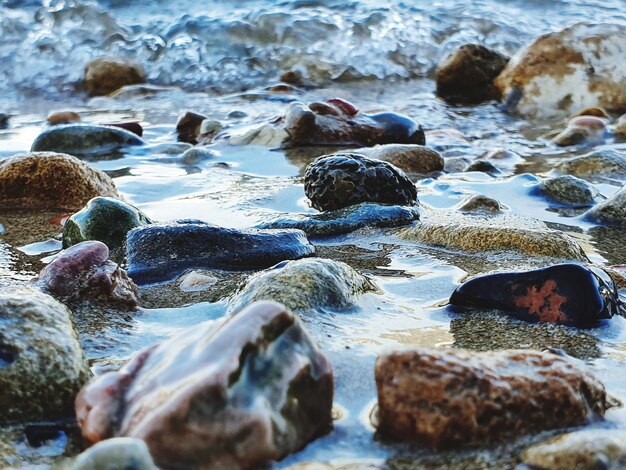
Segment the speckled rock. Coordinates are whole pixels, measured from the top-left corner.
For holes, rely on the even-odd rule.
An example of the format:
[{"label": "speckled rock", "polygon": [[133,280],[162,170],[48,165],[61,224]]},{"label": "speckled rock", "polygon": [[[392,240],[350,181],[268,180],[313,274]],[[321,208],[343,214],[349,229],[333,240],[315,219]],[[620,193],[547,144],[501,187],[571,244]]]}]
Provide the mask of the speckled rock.
[{"label": "speckled rock", "polygon": [[570,175],[560,176],[547,179],[541,182],[538,188],[539,192],[554,201],[561,204],[581,206],[594,204],[599,196],[599,191],[591,184],[584,180]]},{"label": "speckled rock", "polygon": [[359,295],[374,289],[373,285],[369,280],[345,263],[319,258],[312,258],[281,263],[268,271],[259,273],[250,278],[246,285],[233,299],[229,309],[235,311],[256,301],[263,300],[272,300],[283,304],[293,311],[304,311],[330,309],[335,310],[348,310],[356,308]]},{"label": "speckled rock", "polygon": [[454,50],[443,59],[437,66],[436,75],[437,94],[448,101],[474,103],[497,97],[493,85],[493,81],[505,67],[509,58],[497,52],[477,44],[466,44]]},{"label": "speckled rock", "polygon": [[47,120],[48,124],[53,125],[65,124],[80,121],[80,116],[77,112],[71,111],[55,111],[57,112],[52,112],[47,116]]},{"label": "speckled rock", "polygon": [[626,468],[626,431],[609,429],[589,429],[565,434],[536,445],[526,450],[522,455],[523,462],[539,470],[620,470]]},{"label": "speckled rock", "polygon": [[608,134],[606,119],[598,117],[585,115],[572,118],[565,129],[555,136],[552,140],[557,146],[587,145],[593,145],[603,143]]},{"label": "speckled rock", "polygon": [[422,145],[394,144],[389,144],[385,145],[378,145],[374,147],[357,149],[352,153],[361,154],[369,158],[385,161],[397,167],[403,171],[410,174],[426,174],[438,171],[442,171],[444,167],[444,159],[437,151]]},{"label": "speckled rock", "polygon": [[127,233],[134,228],[151,224],[151,220],[139,210],[133,206],[117,199],[106,197],[97,197],[90,200],[85,207],[71,216],[66,222],[63,229],[63,248],[67,248],[81,242],[91,240],[97,240],[106,244],[110,251],[110,258],[119,263],[125,259],[125,246]]},{"label": "speckled rock", "polygon": [[614,149],[600,149],[584,155],[563,160],[555,165],[555,169],[559,172],[583,177],[601,177],[626,179],[626,154]]},{"label": "speckled rock", "polygon": [[77,419],[85,441],[94,443],[114,436],[136,437],[146,442],[157,465],[164,467],[218,469],[258,469],[271,460],[277,460],[304,447],[307,443],[330,430],[332,426],[333,373],[330,364],[313,342],[299,320],[280,305],[271,301],[254,304],[219,323],[208,322],[194,326],[161,343],[141,351],[119,371],[102,375],[85,387],[76,399]]},{"label": "speckled rock", "polygon": [[98,196],[120,197],[112,181],[105,173],[90,167],[73,156],[62,154],[43,152],[44,153],[20,154],[0,161],[0,206],[4,208],[25,209],[50,209],[77,210],[81,208],[92,198]]},{"label": "speckled rock", "polygon": [[107,95],[127,85],[141,84],[146,82],[145,72],[141,66],[133,62],[122,59],[107,57],[100,57],[93,60],[86,65],[84,73],[84,81],[87,89],[91,95]]},{"label": "speckled rock", "polygon": [[112,126],[101,126],[86,124],[67,124],[52,127],[43,131],[34,141],[31,148],[31,152],[54,152],[65,153],[86,159],[92,159],[116,157],[121,149],[128,146],[145,144],[137,135],[124,129]]},{"label": "speckled rock", "polygon": [[156,224],[137,228],[129,232],[127,239],[128,272],[135,282],[142,284],[167,280],[175,277],[188,269],[207,269],[211,268],[238,269],[265,268],[284,260],[301,258],[312,255],[315,250],[301,230],[240,230],[220,227],[197,221],[180,221],[168,224]]},{"label": "speckled rock", "polygon": [[64,470],[159,470],[154,463],[149,450],[145,442],[140,439],[130,438],[112,438],[98,443],[83,452],[70,464]]},{"label": "speckled rock", "polygon": [[475,213],[497,214],[502,212],[502,206],[497,200],[487,196],[479,194],[475,194],[462,202],[459,207],[458,210],[462,212]]},{"label": "speckled rock", "polygon": [[623,45],[626,41],[626,26],[611,24],[596,24],[578,23],[561,31],[541,36],[515,54],[495,82],[509,109],[525,116],[546,117],[559,115],[570,116],[584,108],[601,107],[613,112],[624,112],[626,108],[626,63],[623,59]]},{"label": "speckled rock", "polygon": [[458,350],[441,350],[421,348],[412,351],[392,352],[378,357],[375,370],[379,407],[378,416],[379,432],[405,440],[414,441],[434,449],[489,445],[496,442],[540,431],[580,425],[602,417],[608,406],[604,385],[588,371],[567,358],[546,352],[515,350],[481,353]]},{"label": "speckled rock", "polygon": [[364,202],[373,202],[389,204],[412,205],[417,204],[417,191],[415,186],[401,170],[388,163],[368,158],[358,154],[346,153],[339,153],[318,158],[307,167],[304,178],[304,188],[306,196],[310,199],[313,207],[319,210],[333,210]]},{"label": "speckled rock", "polygon": [[612,196],[612,197],[588,210],[583,216],[589,220],[602,224],[620,226],[626,226],[626,186],[624,186]]},{"label": "speckled rock", "polygon": [[34,288],[21,286],[3,289],[0,295],[0,391],[0,422],[53,420],[72,416],[74,398],[89,377],[90,373],[71,320],[71,314],[66,307],[51,297]]}]

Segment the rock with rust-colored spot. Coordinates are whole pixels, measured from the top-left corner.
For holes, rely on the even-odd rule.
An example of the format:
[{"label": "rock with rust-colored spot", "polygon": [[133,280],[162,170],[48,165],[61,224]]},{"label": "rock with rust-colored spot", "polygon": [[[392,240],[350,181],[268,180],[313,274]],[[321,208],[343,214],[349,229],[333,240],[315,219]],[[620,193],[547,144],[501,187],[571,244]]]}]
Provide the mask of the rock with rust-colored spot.
[{"label": "rock with rust-colored spot", "polygon": [[107,57],[100,57],[93,60],[85,66],[84,81],[87,89],[91,95],[107,95],[127,85],[141,84],[146,82],[145,72],[141,66],[133,62],[122,59]]}]

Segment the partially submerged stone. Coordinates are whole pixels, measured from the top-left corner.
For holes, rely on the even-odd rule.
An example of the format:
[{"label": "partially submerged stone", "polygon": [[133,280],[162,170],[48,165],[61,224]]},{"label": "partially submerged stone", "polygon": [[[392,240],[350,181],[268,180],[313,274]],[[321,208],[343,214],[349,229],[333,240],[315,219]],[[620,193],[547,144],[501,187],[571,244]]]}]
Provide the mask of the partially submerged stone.
[{"label": "partially submerged stone", "polygon": [[404,440],[412,441],[434,449],[489,445],[500,441],[548,430],[581,425],[601,418],[608,407],[604,385],[588,371],[567,358],[546,352],[514,350],[481,353],[458,350],[441,350],[421,348],[415,350],[389,353],[379,356],[376,363],[375,374],[378,393],[378,428],[381,433]]},{"label": "partially submerged stone", "polygon": [[361,154],[369,158],[385,161],[397,167],[408,174],[426,174],[438,171],[443,171],[444,167],[444,159],[437,151],[428,147],[421,145],[397,144],[389,144],[385,145],[379,145],[368,148],[355,149],[353,153]]},{"label": "partially submerged stone", "polygon": [[189,111],[184,111],[178,118],[176,125],[176,130],[179,141],[194,144],[198,143],[198,138],[200,135],[200,128],[203,121],[208,118],[204,115]]},{"label": "partially submerged stone", "polygon": [[84,82],[89,93],[96,96],[109,94],[127,85],[141,84],[146,82],[145,72],[141,66],[133,62],[119,58],[105,57],[100,57],[89,62],[85,68],[84,75]]},{"label": "partially submerged stone", "polygon": [[71,320],[71,314],[66,307],[51,297],[31,287],[22,286],[4,289],[0,294],[0,420],[5,423],[12,421],[41,421],[72,417],[74,397],[89,377],[90,373]]},{"label": "partially submerged stone", "polygon": [[141,439],[121,437],[104,440],[98,443],[83,452],[69,465],[64,470],[158,470],[152,458],[149,450],[145,442]]},{"label": "partially submerged stone", "polygon": [[66,124],[80,121],[80,116],[77,112],[71,111],[55,111],[57,112],[52,112],[47,116],[47,120],[48,124],[53,125]]},{"label": "partially submerged stone", "polygon": [[463,171],[468,172],[482,172],[493,176],[503,173],[495,164],[490,161],[484,160],[477,160],[469,164],[469,166]]},{"label": "partially submerged stone", "polygon": [[479,194],[475,194],[462,202],[459,207],[458,210],[462,212],[473,213],[497,214],[502,212],[502,205],[497,200],[487,196]]},{"label": "partially submerged stone", "polygon": [[586,181],[571,175],[559,176],[547,179],[541,182],[538,189],[541,193],[559,204],[580,206],[583,205],[592,205],[600,195],[598,190],[591,184]]},{"label": "partially submerged stone", "polygon": [[180,163],[187,165],[196,165],[204,162],[208,160],[214,159],[219,155],[213,151],[208,149],[198,148],[190,148],[183,153],[180,158]]},{"label": "partially submerged stone", "polygon": [[215,469],[230,468],[253,469],[297,451],[332,428],[333,373],[330,364],[314,343],[298,319],[277,303],[263,302],[254,304],[217,324],[209,322],[194,326],[161,343],[141,351],[119,371],[101,375],[82,390],[76,400],[77,419],[85,441],[93,443],[115,436],[133,437],[145,440],[158,466]]},{"label": "partially submerged stone", "polygon": [[615,125],[614,131],[613,131],[615,136],[622,139],[626,137],[626,114],[623,114],[618,120]]},{"label": "partially submerged stone", "polygon": [[626,186],[615,193],[612,197],[588,210],[583,216],[587,219],[605,225],[626,226]]},{"label": "partially submerged stone", "polygon": [[591,145],[603,143],[608,133],[605,119],[593,116],[579,116],[570,120],[566,128],[553,138],[552,141],[559,146],[586,145]]},{"label": "partially submerged stone", "polygon": [[555,169],[559,172],[583,177],[594,177],[617,178],[623,179],[626,178],[626,156],[624,153],[614,149],[600,149],[584,155],[563,160],[555,165]]},{"label": "partially submerged stone", "polygon": [[53,209],[76,210],[81,208],[92,198],[98,196],[120,197],[112,181],[105,173],[90,167],[73,156],[62,154],[43,152],[16,155],[7,159],[0,161],[0,207],[12,209]]}]

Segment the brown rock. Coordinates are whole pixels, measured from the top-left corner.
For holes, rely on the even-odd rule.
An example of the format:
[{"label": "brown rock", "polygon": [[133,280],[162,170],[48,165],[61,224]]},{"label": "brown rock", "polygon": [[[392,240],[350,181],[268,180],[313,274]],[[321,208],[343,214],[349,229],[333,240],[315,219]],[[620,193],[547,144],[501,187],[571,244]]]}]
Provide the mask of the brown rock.
[{"label": "brown rock", "polygon": [[589,372],[568,359],[554,354],[525,350],[515,350],[481,353],[472,353],[462,350],[441,350],[421,348],[413,351],[387,353],[378,358],[375,370],[379,409],[378,416],[380,432],[400,439],[415,441],[434,449],[484,445],[540,431],[580,425],[603,416],[608,406],[604,386]]},{"label": "brown rock", "polygon": [[25,154],[19,154],[0,162],[0,207],[10,209],[16,208],[35,209],[52,209],[79,210],[92,198],[98,196],[108,196],[120,198],[112,180],[104,173],[87,165],[75,157],[65,154],[46,152],[36,152]]},{"label": "brown rock", "polygon": [[146,82],[145,72],[141,66],[131,61],[109,57],[100,57],[93,60],[85,67],[84,78],[85,84],[87,89],[91,95],[106,95],[115,91],[127,85],[132,85]]},{"label": "brown rock", "polygon": [[626,114],[623,114],[618,120],[615,126],[614,133],[617,137],[624,138],[626,138]]},{"label": "brown rock", "polygon": [[389,144],[385,145],[379,145],[374,147],[357,149],[354,153],[360,153],[368,157],[388,162],[399,168],[409,174],[426,174],[437,171],[442,171],[444,167],[444,161],[442,156],[436,151],[428,147],[420,145],[402,144]]},{"label": "brown rock", "polygon": [[189,111],[187,111],[180,115],[176,124],[176,129],[179,141],[194,144],[198,143],[198,138],[201,132],[201,125],[203,121],[207,119],[207,117],[203,115]]},{"label": "brown rock", "polygon": [[140,137],[143,135],[143,128],[139,122],[135,121],[131,121],[127,122],[122,122],[106,123],[102,125],[108,126],[117,127],[128,131],[133,133]]},{"label": "brown rock", "polygon": [[590,107],[582,110],[575,114],[574,117],[579,116],[593,116],[602,118],[607,119],[611,118],[610,117],[607,112],[603,109],[598,107]]},{"label": "brown rock", "polygon": [[582,144],[598,144],[604,142],[606,131],[606,119],[588,115],[583,115],[572,118],[565,129],[551,140],[559,146],[566,146]]},{"label": "brown rock", "polygon": [[48,124],[52,125],[63,124],[80,121],[80,116],[78,113],[71,111],[59,111],[57,112],[52,112],[48,115],[47,120]]}]

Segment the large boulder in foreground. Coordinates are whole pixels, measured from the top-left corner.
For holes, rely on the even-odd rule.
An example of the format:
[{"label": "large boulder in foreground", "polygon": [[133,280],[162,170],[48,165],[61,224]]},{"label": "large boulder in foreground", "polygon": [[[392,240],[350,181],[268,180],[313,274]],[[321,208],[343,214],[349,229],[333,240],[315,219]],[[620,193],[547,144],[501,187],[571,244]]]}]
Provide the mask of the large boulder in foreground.
[{"label": "large boulder in foreground", "polygon": [[600,107],[613,112],[626,112],[626,26],[614,24],[596,24],[578,23],[561,31],[540,36],[513,56],[504,70],[495,80],[495,84],[510,110],[528,117],[572,116],[585,108]]},{"label": "large boulder in foreground", "polygon": [[417,442],[434,449],[487,445],[500,441],[546,430],[581,425],[602,417],[608,407],[605,387],[592,374],[569,359],[551,353],[526,350],[514,350],[480,353],[457,350],[420,349],[384,354],[377,359],[375,371],[379,407],[378,416],[380,432],[400,439]]},{"label": "large boulder in foreground", "polygon": [[104,56],[94,59],[86,65],[84,73],[84,80],[86,88],[91,95],[106,95],[115,91],[124,86],[136,84],[145,83],[146,79],[145,72],[141,66],[133,62],[122,59],[109,57]]},{"label": "large boulder in foreground", "polygon": [[209,322],[194,326],[161,343],[143,350],[119,371],[101,375],[81,391],[76,400],[77,419],[85,441],[93,443],[115,436],[142,438],[148,446],[157,465],[164,467],[218,469],[228,468],[255,469],[303,448],[308,443],[332,428],[333,375],[330,364],[314,343],[298,319],[279,304],[261,301],[219,323]]}]

